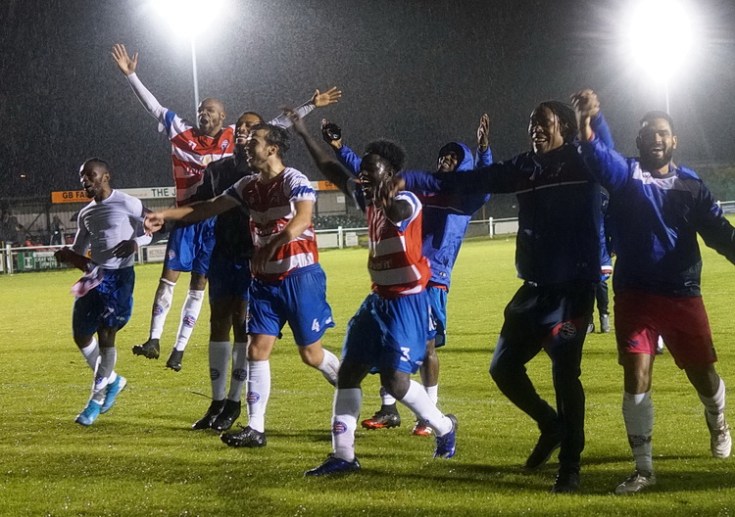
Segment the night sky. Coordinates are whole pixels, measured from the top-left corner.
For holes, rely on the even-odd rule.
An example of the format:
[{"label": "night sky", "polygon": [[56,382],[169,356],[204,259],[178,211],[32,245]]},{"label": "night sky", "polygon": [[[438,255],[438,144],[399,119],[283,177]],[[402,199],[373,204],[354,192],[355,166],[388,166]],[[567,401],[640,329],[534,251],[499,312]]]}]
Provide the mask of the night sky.
[{"label": "night sky", "polygon": [[[488,112],[491,118],[491,145],[497,159],[504,159],[529,149],[526,134],[528,115],[537,102],[552,98],[566,100],[571,93],[586,86],[597,90],[619,148],[632,155],[638,118],[647,110],[664,108],[663,88],[639,71],[620,50],[620,21],[629,1],[489,0],[485,1],[327,0],[230,0],[228,9],[197,41],[200,95],[222,98],[232,123],[243,110],[255,110],[268,119],[277,115],[279,106],[300,104],[317,88],[340,87],[345,95],[339,104],[313,113],[307,123],[316,132],[322,116],[342,125],[346,142],[360,151],[372,139],[385,136],[404,144],[412,167],[432,168],[440,145],[454,139],[472,143],[480,114]],[[156,131],[156,122],[143,110],[109,54],[116,41],[140,52],[138,75],[162,104],[187,118],[195,119],[190,47],[185,33],[175,36],[144,0],[3,0],[0,4],[0,116],[4,130],[0,142],[0,193],[1,197],[46,196],[51,190],[78,189],[77,168],[86,157],[99,156],[112,163],[115,187],[171,186],[168,140]],[[696,2],[696,23],[705,30],[699,55],[670,84],[671,113],[677,125],[680,142],[678,161],[688,164],[735,162],[734,50],[735,7],[732,1],[706,0]],[[299,141],[285,159],[314,179],[320,179]],[[660,33],[660,46],[647,57],[654,61],[670,53],[675,31]]]}]

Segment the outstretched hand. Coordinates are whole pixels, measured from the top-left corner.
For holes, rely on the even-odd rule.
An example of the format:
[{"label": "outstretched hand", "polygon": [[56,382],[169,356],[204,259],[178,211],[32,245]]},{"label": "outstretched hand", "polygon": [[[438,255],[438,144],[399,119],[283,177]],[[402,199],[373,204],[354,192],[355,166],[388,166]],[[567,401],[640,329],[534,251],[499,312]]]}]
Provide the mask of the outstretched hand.
[{"label": "outstretched hand", "polygon": [[145,216],[143,223],[144,230],[147,234],[151,234],[161,229],[165,223],[165,219],[161,213],[157,212],[148,212]]},{"label": "outstretched hand", "polygon": [[322,93],[319,89],[316,89],[312,97],[311,102],[318,108],[330,105],[339,101],[342,95],[342,91],[337,89],[337,87],[333,87],[328,90]]},{"label": "outstretched hand", "polygon": [[477,146],[482,150],[487,149],[489,145],[489,129],[490,121],[487,112],[481,116],[479,125],[477,129]]},{"label": "outstretched hand", "polygon": [[136,71],[138,60],[138,54],[136,51],[132,58],[128,55],[125,45],[119,43],[114,45],[111,53],[121,72],[127,76],[132,75]]}]

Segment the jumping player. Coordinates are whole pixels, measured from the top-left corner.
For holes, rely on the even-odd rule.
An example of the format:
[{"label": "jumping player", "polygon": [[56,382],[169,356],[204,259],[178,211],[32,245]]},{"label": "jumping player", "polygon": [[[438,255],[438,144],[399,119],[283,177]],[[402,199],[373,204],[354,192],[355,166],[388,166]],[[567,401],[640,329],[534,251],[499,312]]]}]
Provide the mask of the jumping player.
[{"label": "jumping player", "polygon": [[[192,202],[192,197],[202,182],[204,169],[211,162],[232,155],[234,148],[234,126],[224,126],[225,110],[222,101],[212,98],[203,99],[198,108],[198,125],[194,126],[171,110],[163,107],[141,82],[136,73],[138,58],[137,52],[130,58],[124,45],[118,44],[113,46],[112,55],[120,70],[125,76],[134,92],[145,108],[159,123],[159,127],[166,133],[171,143],[173,172],[176,189],[176,206],[184,206]],[[174,287],[181,272],[191,272],[190,288],[184,303],[176,341],[166,366],[176,371],[180,371],[184,351],[202,306],[211,254],[214,244],[214,221],[202,221],[195,225],[177,226],[170,232],[163,271],[153,303],[149,338],[144,344],[133,347],[134,354],[157,360],[160,353],[160,339],[167,314],[171,307]],[[317,107],[325,106],[338,101],[342,93],[335,88],[322,93],[317,89],[310,101],[299,107],[300,114],[304,116]],[[271,122],[286,128],[290,123],[286,117],[278,117]]]}]

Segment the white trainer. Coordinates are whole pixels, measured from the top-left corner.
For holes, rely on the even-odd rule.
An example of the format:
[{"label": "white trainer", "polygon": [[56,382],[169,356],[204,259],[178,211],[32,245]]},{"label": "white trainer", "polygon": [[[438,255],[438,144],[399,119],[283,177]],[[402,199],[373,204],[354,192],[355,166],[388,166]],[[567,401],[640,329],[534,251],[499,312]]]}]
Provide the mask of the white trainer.
[{"label": "white trainer", "polygon": [[710,435],[710,442],[711,452],[713,457],[722,459],[730,457],[732,446],[732,440],[729,426],[724,419],[724,415],[720,414],[713,426],[710,422],[709,416],[705,410],[705,415]]},{"label": "white trainer", "polygon": [[655,485],[656,481],[655,473],[650,472],[635,470],[633,474],[616,487],[614,493],[617,495],[628,495],[637,493],[650,486]]}]

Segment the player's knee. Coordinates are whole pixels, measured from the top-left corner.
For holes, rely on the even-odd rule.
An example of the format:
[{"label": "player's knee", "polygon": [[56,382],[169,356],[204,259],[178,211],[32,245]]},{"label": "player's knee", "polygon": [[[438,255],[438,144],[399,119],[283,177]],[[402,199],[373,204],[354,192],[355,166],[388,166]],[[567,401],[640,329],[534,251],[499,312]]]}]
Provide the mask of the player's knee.
[{"label": "player's knee", "polygon": [[298,348],[303,363],[309,366],[317,368],[321,364],[323,357],[323,351],[319,342],[311,345]]}]

